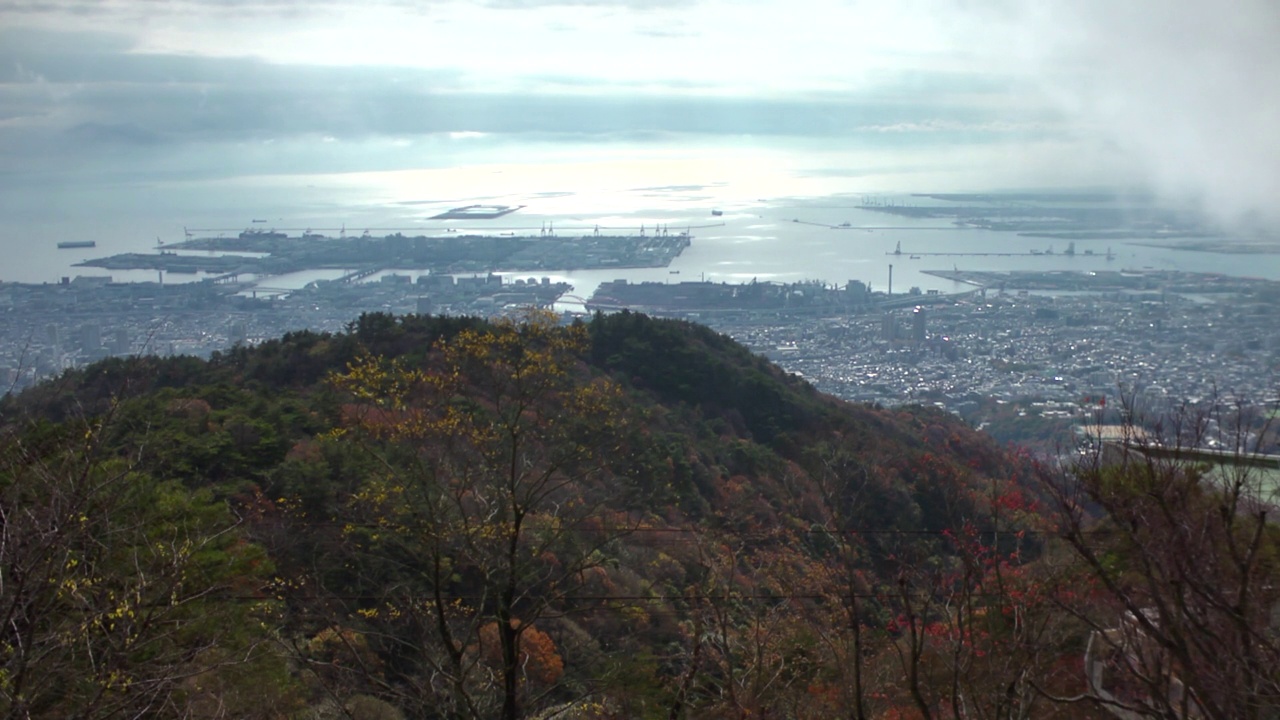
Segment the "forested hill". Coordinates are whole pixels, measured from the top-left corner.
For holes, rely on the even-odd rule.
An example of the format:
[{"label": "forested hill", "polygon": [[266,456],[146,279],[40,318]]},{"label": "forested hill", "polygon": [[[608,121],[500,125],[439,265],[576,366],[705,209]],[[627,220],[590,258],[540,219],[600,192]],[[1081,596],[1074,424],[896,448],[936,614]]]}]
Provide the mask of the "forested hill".
[{"label": "forested hill", "polygon": [[1046,634],[1058,625],[1037,615],[1048,601],[1036,594],[1037,502],[1024,484],[1030,466],[945,414],[925,409],[878,409],[836,401],[705,326],[622,313],[563,328],[544,316],[498,325],[468,318],[363,316],[343,335],[299,333],[201,360],[190,357],[109,359],[4,401],[0,501],[7,541],[1,547],[0,713],[17,716],[368,717],[875,717],[967,706],[986,709],[1043,707],[1027,673],[1050,689],[1079,692],[1079,667],[1063,669],[1064,648],[1027,641],[1027,622]]}]

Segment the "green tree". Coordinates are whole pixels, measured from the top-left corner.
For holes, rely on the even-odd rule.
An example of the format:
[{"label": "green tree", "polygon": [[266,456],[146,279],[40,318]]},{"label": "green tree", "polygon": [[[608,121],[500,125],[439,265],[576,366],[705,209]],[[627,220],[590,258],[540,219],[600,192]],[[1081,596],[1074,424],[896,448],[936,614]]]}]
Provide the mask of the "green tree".
[{"label": "green tree", "polygon": [[138,472],[123,460],[105,458],[100,445],[103,422],[0,429],[0,716],[14,718],[203,717],[219,713],[261,718],[289,709],[291,700],[284,668],[266,625],[274,609],[258,592],[272,571],[266,556],[244,538],[224,503],[213,500],[207,492],[192,493],[178,483],[160,481]]}]

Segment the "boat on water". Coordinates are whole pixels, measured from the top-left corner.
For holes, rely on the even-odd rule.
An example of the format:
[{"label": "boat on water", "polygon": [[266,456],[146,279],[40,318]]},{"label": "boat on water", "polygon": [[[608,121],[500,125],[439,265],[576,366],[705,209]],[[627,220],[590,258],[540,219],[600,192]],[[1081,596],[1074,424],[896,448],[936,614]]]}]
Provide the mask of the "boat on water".
[{"label": "boat on water", "polygon": [[90,240],[85,241],[63,241],[57,243],[57,249],[68,249],[91,248],[96,247],[96,241]]},{"label": "boat on water", "polygon": [[723,215],[723,211],[718,209],[713,209],[711,212],[712,215],[718,217]]}]

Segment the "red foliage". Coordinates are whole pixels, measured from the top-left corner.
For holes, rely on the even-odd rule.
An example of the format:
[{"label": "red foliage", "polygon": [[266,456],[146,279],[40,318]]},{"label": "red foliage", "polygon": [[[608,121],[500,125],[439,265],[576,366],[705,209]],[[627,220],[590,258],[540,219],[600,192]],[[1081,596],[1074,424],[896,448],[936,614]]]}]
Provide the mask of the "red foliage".
[{"label": "red foliage", "polygon": [[[553,684],[563,675],[564,665],[563,660],[557,651],[553,640],[545,633],[532,626],[524,627],[520,634],[519,649],[519,661],[525,677],[534,682],[545,686]],[[501,648],[497,623],[489,623],[481,628],[480,635],[482,655],[487,662],[495,666],[501,666]],[[519,621],[512,622],[519,628]]]}]

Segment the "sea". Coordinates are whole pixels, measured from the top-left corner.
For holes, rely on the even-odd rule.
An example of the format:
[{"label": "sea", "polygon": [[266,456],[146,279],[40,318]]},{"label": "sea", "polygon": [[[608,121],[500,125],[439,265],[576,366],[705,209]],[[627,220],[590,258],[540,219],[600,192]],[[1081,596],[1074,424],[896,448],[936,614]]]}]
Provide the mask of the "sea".
[{"label": "sea", "polygon": [[[1065,254],[1066,242],[954,225],[949,219],[914,219],[868,209],[865,205],[938,203],[903,189],[900,175],[891,191],[877,186],[877,176],[825,172],[807,173],[783,166],[718,159],[712,162],[638,155],[620,159],[501,163],[372,172],[261,175],[208,179],[126,179],[108,184],[41,186],[9,193],[0,202],[7,219],[0,232],[0,282],[53,283],[64,277],[110,275],[115,281],[150,281],[162,278],[151,271],[108,271],[75,265],[86,258],[128,252],[151,252],[193,236],[232,236],[248,228],[337,236],[469,233],[557,234],[690,232],[693,244],[667,268],[590,270],[550,269],[536,274],[574,285],[563,306],[570,310],[604,281],[819,281],[839,285],[856,279],[876,290],[888,290],[891,272],[894,293],[916,288],[952,293],[966,287],[926,272],[930,270],[1182,270],[1280,280],[1280,255],[1249,255],[1182,251],[1109,240],[1076,240],[1074,256]],[[442,210],[474,204],[520,206],[518,211],[493,220],[432,220]],[[286,290],[339,271],[311,271],[260,280],[264,287]],[[56,249],[58,241],[95,240],[93,249]],[[927,253],[1027,253],[1014,256],[932,256]],[[170,275],[164,282],[189,282],[199,275]]]}]

